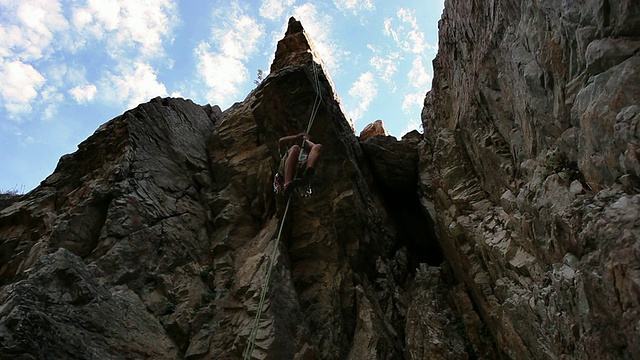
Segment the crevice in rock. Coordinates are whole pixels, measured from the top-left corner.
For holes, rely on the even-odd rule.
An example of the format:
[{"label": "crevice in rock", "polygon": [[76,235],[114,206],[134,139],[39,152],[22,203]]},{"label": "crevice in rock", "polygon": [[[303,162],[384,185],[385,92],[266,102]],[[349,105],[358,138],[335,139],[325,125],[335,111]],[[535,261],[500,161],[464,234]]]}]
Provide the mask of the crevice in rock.
[{"label": "crevice in rock", "polygon": [[407,247],[407,258],[408,270],[410,274],[414,274],[420,263],[425,263],[431,266],[439,266],[444,260],[443,254],[437,239],[434,222],[429,215],[423,211],[418,198],[413,192],[407,192],[400,189],[396,189],[382,188],[382,194],[388,212],[396,226],[397,230],[397,239],[393,253],[403,247]]},{"label": "crevice in rock", "polygon": [[4,194],[0,194],[0,210],[2,210],[8,207],[21,199],[22,195],[19,194],[5,193]]},{"label": "crevice in rock", "polygon": [[603,12],[603,27],[608,27],[610,23],[610,14],[611,10],[610,7],[609,0],[603,0],[602,10]]},{"label": "crevice in rock", "polygon": [[109,207],[111,203],[111,197],[107,194],[99,194],[78,211],[69,215],[62,217],[53,230],[49,240],[52,248],[60,247],[65,248],[74,254],[82,258],[86,258],[95,250],[99,243],[102,230],[106,221]]},{"label": "crevice in rock", "polygon": [[391,221],[391,225],[395,230],[395,242],[389,253],[390,256],[402,248],[406,248],[408,272],[410,275],[415,273],[415,269],[422,263],[434,266],[440,265],[444,258],[436,235],[434,221],[423,208],[417,195],[418,189],[418,157],[417,148],[420,137],[419,133],[408,134],[399,141],[395,138],[390,136],[376,136],[368,138],[359,143],[372,172],[374,182],[380,192],[382,203]]}]

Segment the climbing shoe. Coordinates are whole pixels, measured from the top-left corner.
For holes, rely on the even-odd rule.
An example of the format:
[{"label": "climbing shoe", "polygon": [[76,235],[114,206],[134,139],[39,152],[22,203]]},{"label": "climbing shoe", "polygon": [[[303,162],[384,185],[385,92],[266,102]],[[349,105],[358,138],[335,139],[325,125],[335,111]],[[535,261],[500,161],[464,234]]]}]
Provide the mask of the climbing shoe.
[{"label": "climbing shoe", "polygon": [[309,184],[312,177],[314,173],[314,168],[306,168],[303,173],[302,179],[304,180],[304,183]]},{"label": "climbing shoe", "polygon": [[297,188],[297,191],[301,197],[309,197],[313,195],[313,191],[310,183],[307,183]]},{"label": "climbing shoe", "polygon": [[285,185],[283,196],[284,194],[285,198],[287,198],[292,194],[293,190],[304,183],[303,179],[299,178],[297,178]]}]

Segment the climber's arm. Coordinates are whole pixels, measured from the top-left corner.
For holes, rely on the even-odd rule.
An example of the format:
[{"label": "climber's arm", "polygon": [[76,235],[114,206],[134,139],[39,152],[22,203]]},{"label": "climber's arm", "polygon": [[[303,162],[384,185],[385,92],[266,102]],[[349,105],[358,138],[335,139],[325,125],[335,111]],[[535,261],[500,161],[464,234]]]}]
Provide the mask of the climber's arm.
[{"label": "climber's arm", "polygon": [[287,150],[287,148],[293,144],[296,144],[301,143],[304,138],[305,138],[306,134],[302,133],[299,134],[283,137],[279,139],[279,152],[282,156]]},{"label": "climber's arm", "polygon": [[304,147],[306,151],[310,152],[313,147],[317,145],[316,144],[312,142],[306,137],[305,136]]}]

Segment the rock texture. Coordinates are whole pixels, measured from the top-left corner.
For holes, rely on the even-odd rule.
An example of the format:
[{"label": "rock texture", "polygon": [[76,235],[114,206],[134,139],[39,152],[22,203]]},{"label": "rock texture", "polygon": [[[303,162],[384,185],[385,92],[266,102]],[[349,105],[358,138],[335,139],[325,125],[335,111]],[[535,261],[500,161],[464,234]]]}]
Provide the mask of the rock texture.
[{"label": "rock texture", "polygon": [[189,101],[174,99],[155,99],[105,124],[80,146],[78,151],[61,159],[54,173],[37,188],[0,212],[1,245],[0,292],[0,354],[19,358],[79,358],[138,358],[173,359],[185,351],[193,315],[199,315],[202,323],[207,317],[196,310],[212,291],[200,274],[209,262],[209,252],[207,208],[200,193],[210,176],[206,145],[219,109],[199,106]]},{"label": "rock texture", "polygon": [[[640,291],[640,87],[640,4],[630,1],[479,1],[447,0],[440,26],[440,42],[432,91],[427,94],[423,116],[424,136],[415,131],[398,140],[372,125],[373,135],[356,137],[329,79],[300,23],[292,18],[284,38],[278,44],[270,74],[242,101],[225,110],[180,99],[153,99],[104,124],[72,154],[62,157],[54,173],[27,195],[0,197],[0,359],[239,359],[254,341],[253,359],[640,359],[639,307]],[[304,131],[310,124],[312,140],[323,145],[322,159],[312,181],[315,196],[286,200],[272,192],[272,178],[279,164],[277,139]],[[265,295],[261,319],[255,323],[261,296]],[[261,292],[269,272],[268,292]]]},{"label": "rock texture", "polygon": [[638,50],[640,4],[636,1],[470,1],[448,0],[440,24],[440,43],[432,91],[428,94],[423,112],[424,142],[420,152],[421,191],[423,203],[433,206],[437,232],[446,260],[473,300],[481,319],[495,340],[499,357],[514,359],[603,359],[640,358],[639,306],[640,282],[639,263],[640,215],[639,175],[640,61]]},{"label": "rock texture", "polygon": [[376,136],[389,136],[388,132],[382,120],[377,120],[372,123],[367,125],[360,133],[359,137],[361,142],[369,138]]},{"label": "rock texture", "polygon": [[[376,177],[341,109],[330,82],[299,22],[292,19],[284,39],[279,43],[271,74],[243,101],[222,112],[218,107],[200,106],[182,99],[154,99],[104,124],[72,154],[62,157],[54,173],[33,191],[17,199],[11,198],[0,212],[0,238],[2,261],[0,272],[0,349],[1,357],[63,359],[71,358],[240,359],[248,344],[273,248],[278,247],[252,356],[258,359],[393,359],[404,357],[407,310],[421,308],[409,292],[420,264],[439,265],[443,259],[438,251],[426,254],[423,249],[438,249],[432,225],[414,197],[407,217],[394,214],[393,194],[383,188],[394,181],[417,186],[417,138],[389,146],[394,150],[383,161],[393,161],[394,156],[411,166],[407,171]],[[272,193],[271,181],[278,164],[277,138],[305,130],[310,121],[313,140],[324,145],[322,162],[313,179],[314,197],[292,199],[280,239],[278,235],[284,211],[282,199]],[[439,281],[438,272],[424,272],[423,282]],[[320,104],[315,117],[311,116],[316,99]],[[422,331],[424,325],[416,324],[411,331]],[[455,344],[465,344],[463,336]]]}]

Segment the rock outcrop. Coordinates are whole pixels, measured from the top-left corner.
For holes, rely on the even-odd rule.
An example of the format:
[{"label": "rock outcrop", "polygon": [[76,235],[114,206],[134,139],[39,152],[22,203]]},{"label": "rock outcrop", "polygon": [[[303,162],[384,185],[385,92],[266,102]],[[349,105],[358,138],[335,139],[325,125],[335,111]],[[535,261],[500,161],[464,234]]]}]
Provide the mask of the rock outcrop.
[{"label": "rock outcrop", "polygon": [[479,316],[494,339],[500,357],[515,359],[615,359],[640,357],[639,307],[640,281],[639,265],[640,213],[639,177],[640,61],[637,50],[640,33],[640,3],[633,1],[494,1],[488,2],[448,0],[440,24],[440,43],[432,91],[427,96],[423,113],[425,143],[420,152],[422,202],[433,206],[437,232],[446,260],[475,303]]},{"label": "rock outcrop", "polygon": [[[299,22],[292,19],[284,39],[279,43],[271,74],[243,101],[222,112],[217,107],[201,106],[182,99],[154,99],[106,123],[78,147],[78,151],[61,159],[54,173],[33,191],[13,201],[0,212],[2,263],[0,271],[0,353],[10,357],[61,359],[72,358],[239,359],[250,341],[255,341],[254,359],[341,359],[402,358],[405,351],[405,326],[408,309],[421,309],[409,292],[419,265],[440,265],[441,253],[424,254],[423,249],[438,249],[431,224],[414,197],[408,217],[390,213],[392,199],[384,183],[417,181],[417,138],[395,152],[412,169],[377,180],[342,110],[330,82]],[[279,238],[284,203],[272,191],[271,181],[278,164],[277,139],[306,129],[311,120],[311,137],[323,146],[322,162],[313,179],[314,197],[293,197]],[[265,277],[272,271],[255,340],[251,335]],[[411,331],[421,332],[424,325],[415,323]]]},{"label": "rock outcrop", "polygon": [[368,124],[360,133],[359,137],[361,142],[370,138],[376,136],[388,136],[389,134],[382,120],[377,120],[372,123]]},{"label": "rock outcrop", "polygon": [[[536,2],[447,0],[440,26],[440,42],[432,91],[427,94],[422,120],[425,133],[411,132],[398,141],[372,125],[373,132],[358,139],[344,114],[329,77],[299,22],[292,18],[284,38],[278,44],[270,74],[242,101],[225,110],[180,99],[153,99],[104,124],[72,154],[62,157],[54,173],[28,194],[0,198],[0,359],[239,359],[252,343],[251,359],[639,359],[640,219],[640,5],[630,1]],[[272,178],[279,164],[277,139],[309,128],[313,141],[323,145],[322,159],[311,183],[315,195],[286,200],[272,191]]]},{"label": "rock outcrop", "polygon": [[1,241],[0,296],[0,354],[17,358],[136,358],[175,359],[189,339],[189,323],[194,312],[204,324],[206,317],[196,310],[211,291],[201,273],[210,261],[207,208],[201,191],[210,181],[206,142],[220,113],[219,108],[201,107],[189,101],[174,99],[155,99],[104,124],[72,154],[62,157],[54,173],[37,188],[0,212],[0,237]]}]

